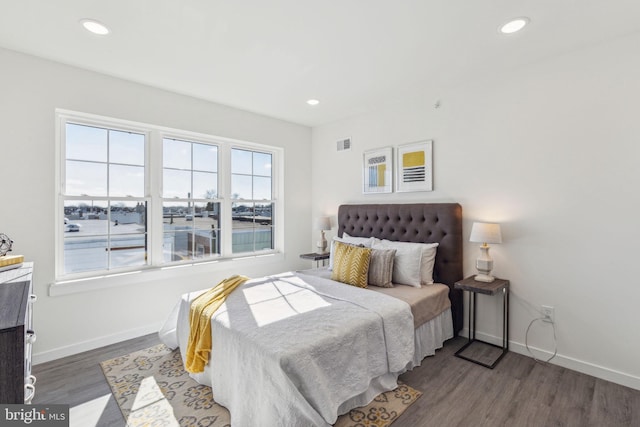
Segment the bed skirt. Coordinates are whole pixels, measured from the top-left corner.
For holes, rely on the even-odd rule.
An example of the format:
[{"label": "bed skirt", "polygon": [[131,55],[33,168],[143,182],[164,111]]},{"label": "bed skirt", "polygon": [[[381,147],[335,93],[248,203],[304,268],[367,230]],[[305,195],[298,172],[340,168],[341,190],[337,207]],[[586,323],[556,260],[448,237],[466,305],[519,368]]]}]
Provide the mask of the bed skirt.
[{"label": "bed skirt", "polygon": [[340,407],[338,413],[343,414],[354,408],[368,405],[377,395],[397,387],[397,379],[399,375],[405,372],[421,365],[422,360],[426,357],[435,355],[436,350],[442,348],[445,341],[454,337],[451,308],[448,308],[442,313],[419,327],[415,331],[415,347],[414,358],[408,365],[404,371],[396,374],[388,374],[378,377],[371,382],[369,389],[357,396],[343,403]]},{"label": "bed skirt", "polygon": [[422,360],[426,357],[435,355],[436,350],[442,348],[445,341],[454,337],[451,308],[448,308],[438,316],[418,327],[415,331],[415,349],[414,358],[407,370],[409,370],[421,365]]}]

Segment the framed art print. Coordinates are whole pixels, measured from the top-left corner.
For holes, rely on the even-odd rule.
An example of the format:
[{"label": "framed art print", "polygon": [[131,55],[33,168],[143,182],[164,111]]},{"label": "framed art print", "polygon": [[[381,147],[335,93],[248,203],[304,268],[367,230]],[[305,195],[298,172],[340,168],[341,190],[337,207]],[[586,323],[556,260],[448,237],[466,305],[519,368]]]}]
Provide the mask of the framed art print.
[{"label": "framed art print", "polygon": [[396,159],[397,165],[396,169],[397,173],[396,186],[396,191],[400,192],[433,191],[433,169],[432,140],[427,140],[398,146]]},{"label": "framed art print", "polygon": [[393,159],[392,161],[393,151],[392,147],[388,147],[366,151],[363,156],[363,194],[382,193],[389,193],[393,191]]}]

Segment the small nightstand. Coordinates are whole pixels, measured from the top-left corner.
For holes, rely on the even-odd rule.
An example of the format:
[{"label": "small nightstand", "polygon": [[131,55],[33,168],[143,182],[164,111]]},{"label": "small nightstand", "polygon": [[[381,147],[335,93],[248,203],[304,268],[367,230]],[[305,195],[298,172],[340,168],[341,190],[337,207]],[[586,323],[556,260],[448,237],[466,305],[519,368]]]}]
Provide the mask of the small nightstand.
[{"label": "small nightstand", "polygon": [[[488,282],[475,281],[475,275],[464,279],[455,283],[454,288],[469,292],[468,327],[468,334],[469,338],[467,343],[455,353],[456,356],[483,366],[488,368],[493,369],[508,351],[508,339],[509,331],[508,326],[509,318],[509,292],[510,284],[508,280],[500,279],[496,278],[493,282]],[[503,296],[503,338],[502,347],[483,341],[476,339],[476,300],[477,294],[494,295],[501,292]],[[493,363],[486,363],[464,355],[461,353],[475,342],[479,342],[501,349],[503,350]]]},{"label": "small nightstand", "polygon": [[329,251],[325,253],[313,253],[301,254],[299,258],[311,260],[316,262],[316,267],[317,269],[320,265],[320,261],[322,261],[322,266],[325,266],[325,261],[329,260],[330,256],[330,255]]}]

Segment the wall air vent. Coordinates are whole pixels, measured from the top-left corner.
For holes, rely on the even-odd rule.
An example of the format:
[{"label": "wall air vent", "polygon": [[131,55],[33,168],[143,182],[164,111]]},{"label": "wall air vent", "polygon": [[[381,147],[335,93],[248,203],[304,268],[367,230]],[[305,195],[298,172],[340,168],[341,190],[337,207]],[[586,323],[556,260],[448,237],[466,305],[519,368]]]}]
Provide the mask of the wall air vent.
[{"label": "wall air vent", "polygon": [[346,138],[337,141],[337,151],[344,151],[351,150],[351,138]]}]

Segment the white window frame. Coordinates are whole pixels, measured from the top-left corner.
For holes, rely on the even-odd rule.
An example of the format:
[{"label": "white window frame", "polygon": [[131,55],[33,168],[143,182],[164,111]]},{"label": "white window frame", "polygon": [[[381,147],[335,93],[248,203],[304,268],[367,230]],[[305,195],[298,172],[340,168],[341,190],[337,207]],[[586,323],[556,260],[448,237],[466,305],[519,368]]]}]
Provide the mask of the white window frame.
[{"label": "white window frame", "polygon": [[[154,125],[66,110],[56,109],[56,168],[55,249],[56,279],[49,294],[57,294],[53,290],[58,284],[79,283],[81,287],[88,279],[100,279],[127,274],[163,270],[167,268],[194,266],[198,264],[208,265],[223,261],[260,257],[284,252],[284,237],[283,166],[284,152],[282,148]],[[142,266],[68,274],[64,274],[64,201],[72,197],[64,195],[65,183],[65,126],[67,122],[83,125],[141,133],[145,135],[145,194],[143,198],[131,198],[132,202],[139,199],[147,202],[147,229],[148,249],[147,265]],[[162,188],[163,166],[163,138],[168,138],[198,143],[212,144],[218,146],[218,198],[211,201],[220,203],[222,219],[220,226],[221,231],[220,252],[219,257],[207,257],[201,260],[195,259],[163,263],[163,193]],[[274,206],[275,219],[272,224],[274,249],[232,254],[232,229],[231,212],[232,204],[237,201],[231,199],[231,148],[238,148],[272,154],[272,202]],[[70,293],[65,291],[58,293]]]},{"label": "white window frame", "polygon": [[[275,176],[273,171],[277,169],[277,156],[273,151],[246,145],[232,144],[227,148],[227,157],[229,168],[227,176],[230,180],[232,176],[231,166],[232,162],[232,153],[233,149],[243,150],[255,153],[255,152],[269,154],[272,156],[272,173],[271,177],[272,181],[272,198],[269,200],[247,199],[240,198],[235,199],[231,193],[231,187],[229,182],[229,190],[228,194],[229,206],[228,208],[230,212],[234,203],[250,203],[254,204],[258,203],[269,203],[274,205],[274,208],[276,221],[274,222],[272,216],[272,234],[274,241],[274,246],[276,245],[276,241],[275,237],[277,233],[278,221],[278,207],[276,203],[277,197],[276,191],[278,186],[274,184]],[[228,252],[237,257],[246,254],[252,254],[252,252],[243,252],[233,253],[231,240],[227,248]],[[265,249],[265,250],[254,251],[255,254],[267,253],[270,251]],[[229,222],[229,226],[232,226],[230,217]],[[256,175],[250,175],[253,177]]]},{"label": "white window frame", "polygon": [[[160,192],[162,196],[160,201],[162,209],[164,207],[164,202],[174,201],[181,202],[191,201],[195,203],[210,202],[220,204],[220,212],[223,213],[223,199],[221,198],[220,171],[220,167],[221,163],[220,158],[221,145],[218,141],[210,140],[204,141],[203,138],[187,138],[183,135],[179,136],[170,136],[166,133],[162,133],[162,145],[164,148],[164,140],[166,139],[193,144],[200,144],[214,146],[217,148],[217,160],[218,162],[216,170],[218,185],[216,198],[208,199],[196,198],[192,193],[190,198],[176,198],[178,199],[164,197],[164,191]],[[157,260],[156,264],[163,265],[169,265],[194,262],[198,260],[186,260],[182,262],[175,262],[167,263],[162,261],[162,252]],[[223,257],[222,242],[220,244],[221,249],[220,254],[208,256],[202,259],[201,262],[211,261],[217,258]],[[161,168],[164,170],[164,162],[162,162]],[[219,224],[219,227],[222,233],[222,224]],[[223,239],[225,233],[218,237]],[[192,167],[191,172],[193,172],[193,162]]]}]

